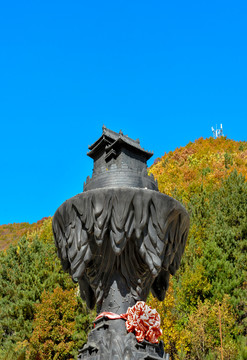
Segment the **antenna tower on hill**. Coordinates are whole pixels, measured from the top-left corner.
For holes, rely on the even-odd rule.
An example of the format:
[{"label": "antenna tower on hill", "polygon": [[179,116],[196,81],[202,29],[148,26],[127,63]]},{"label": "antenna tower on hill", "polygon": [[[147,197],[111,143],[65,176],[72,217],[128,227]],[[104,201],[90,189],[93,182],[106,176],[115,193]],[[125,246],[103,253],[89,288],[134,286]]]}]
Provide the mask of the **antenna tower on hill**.
[{"label": "antenna tower on hill", "polygon": [[216,138],[224,136],[223,132],[223,128],[221,123],[220,125],[220,129],[217,129],[217,124],[216,127],[216,131],[212,126],[211,129],[213,133],[213,136],[216,140]]}]

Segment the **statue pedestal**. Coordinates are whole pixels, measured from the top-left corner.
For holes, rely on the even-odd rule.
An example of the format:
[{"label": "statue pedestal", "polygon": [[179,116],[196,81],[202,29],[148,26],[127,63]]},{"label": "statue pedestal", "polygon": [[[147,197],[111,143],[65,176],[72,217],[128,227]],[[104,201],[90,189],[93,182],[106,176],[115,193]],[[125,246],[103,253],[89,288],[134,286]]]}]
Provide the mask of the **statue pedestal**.
[{"label": "statue pedestal", "polygon": [[169,355],[164,353],[163,343],[156,344],[152,344],[144,340],[143,342],[139,343],[133,333],[127,333],[125,325],[125,321],[121,319],[117,320],[110,320],[104,317],[103,317],[95,322],[95,328],[90,333],[88,337],[88,341],[80,351],[79,353],[78,360],[88,359],[93,360],[152,360],[169,359]]}]

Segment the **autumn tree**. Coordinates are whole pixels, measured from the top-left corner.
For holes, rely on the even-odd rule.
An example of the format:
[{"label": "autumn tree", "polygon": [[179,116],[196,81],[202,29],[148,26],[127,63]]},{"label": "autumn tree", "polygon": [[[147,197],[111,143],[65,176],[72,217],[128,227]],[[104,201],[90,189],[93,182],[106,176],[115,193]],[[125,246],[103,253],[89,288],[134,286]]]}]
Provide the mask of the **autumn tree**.
[{"label": "autumn tree", "polygon": [[[35,318],[33,324],[34,329],[28,344],[27,359],[34,360],[66,360],[73,359],[75,354],[78,352],[78,334],[80,337],[80,344],[86,341],[86,336],[90,326],[92,318],[86,308],[85,303],[82,310],[82,302],[77,296],[75,289],[68,290],[64,290],[58,287],[51,293],[44,291],[41,298],[41,303],[37,304]],[[80,319],[76,315],[80,314]]]},{"label": "autumn tree", "polygon": [[237,335],[238,331],[235,325],[235,318],[229,302],[229,297],[225,296],[224,297],[221,303],[217,300],[213,303],[207,299],[205,302],[198,302],[196,311],[189,316],[189,320],[187,326],[190,336],[191,349],[189,358],[194,360],[213,359],[221,359],[221,355],[226,360],[236,359],[238,350],[236,342],[234,342],[234,337]]},{"label": "autumn tree", "polygon": [[[5,251],[0,253],[0,352],[0,359],[5,358],[9,353],[14,359],[18,353],[22,353],[22,349],[19,346],[16,354],[16,346],[17,344],[29,339],[32,332],[35,309],[35,304],[40,302],[41,296],[44,290],[51,291],[58,286],[64,289],[76,288],[75,287],[68,275],[63,272],[61,268],[60,262],[56,255],[56,252],[52,237],[48,240],[40,240],[35,232],[27,241],[26,237],[21,238],[17,245],[11,246]],[[44,228],[42,234],[46,233]],[[50,220],[47,224],[49,227]]]}]

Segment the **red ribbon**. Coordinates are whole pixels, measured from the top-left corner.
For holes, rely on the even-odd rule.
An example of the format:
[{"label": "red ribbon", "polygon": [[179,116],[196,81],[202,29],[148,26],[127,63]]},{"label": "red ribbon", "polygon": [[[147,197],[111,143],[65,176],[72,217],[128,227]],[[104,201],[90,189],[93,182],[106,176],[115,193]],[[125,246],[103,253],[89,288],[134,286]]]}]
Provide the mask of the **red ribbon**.
[{"label": "red ribbon", "polygon": [[110,312],[103,312],[98,315],[95,320],[96,321],[101,318],[105,317],[111,320],[122,319],[126,321],[126,330],[129,332],[134,332],[138,342],[142,342],[144,339],[152,343],[158,343],[158,338],[162,335],[162,331],[160,328],[160,317],[156,310],[147,305],[142,301],[138,301],[133,307],[129,307],[126,314],[120,314],[120,315]]},{"label": "red ribbon", "polygon": [[127,319],[127,314],[117,314],[110,312],[104,312],[100,313],[96,318],[95,321],[96,321],[102,317],[105,317],[111,320],[120,319],[128,320]]}]

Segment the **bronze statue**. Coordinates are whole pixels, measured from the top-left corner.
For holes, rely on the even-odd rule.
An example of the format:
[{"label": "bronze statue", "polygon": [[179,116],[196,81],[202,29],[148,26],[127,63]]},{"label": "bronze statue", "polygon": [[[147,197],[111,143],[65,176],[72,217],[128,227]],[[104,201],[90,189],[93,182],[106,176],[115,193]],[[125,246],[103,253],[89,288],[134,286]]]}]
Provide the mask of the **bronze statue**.
[{"label": "bronze statue", "polygon": [[142,149],[138,140],[132,140],[121,132],[118,134],[103,127],[103,134],[90,148],[88,155],[94,159],[94,167],[92,179],[88,178],[84,188],[84,192],[68,200],[59,207],[53,218],[53,229],[58,253],[64,270],[70,273],[74,281],[78,281],[81,295],[91,310],[97,304],[97,314],[103,313],[95,323],[95,327],[89,335],[88,342],[80,352],[78,359],[155,359],[166,358],[162,344],[152,344],[145,340],[139,344],[133,333],[127,333],[124,318],[109,319],[104,313],[125,314],[128,308],[140,301],[145,301],[150,290],[162,302],[169,284],[169,276],[174,274],[179,267],[187,238],[189,226],[189,217],[183,206],[172,198],[159,192],[153,176],[148,176],[146,162],[153,154]]}]

